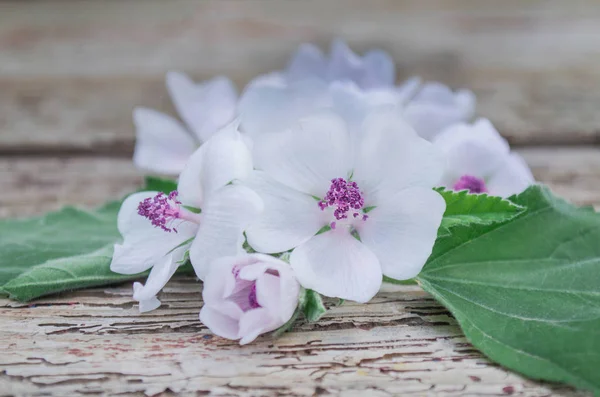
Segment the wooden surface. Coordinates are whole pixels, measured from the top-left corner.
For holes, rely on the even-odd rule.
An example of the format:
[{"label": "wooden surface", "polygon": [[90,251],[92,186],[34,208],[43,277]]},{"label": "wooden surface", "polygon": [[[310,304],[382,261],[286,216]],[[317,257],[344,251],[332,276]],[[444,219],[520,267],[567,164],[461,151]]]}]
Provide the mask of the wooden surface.
[{"label": "wooden surface", "polygon": [[[173,112],[163,85],[164,72],[178,68],[199,79],[228,74],[241,86],[253,76],[283,66],[297,43],[312,40],[324,46],[335,36],[346,38],[359,51],[376,44],[393,53],[401,78],[415,74],[476,91],[479,113],[492,119],[530,164],[536,177],[573,202],[600,207],[600,4],[593,0],[568,2],[538,1],[371,1],[347,0],[300,2],[252,1],[51,1],[37,2],[15,1],[0,4],[0,217],[40,214],[67,204],[94,206],[139,187],[143,175],[133,168],[130,159],[134,136],[130,111],[137,104]],[[190,278],[177,278],[161,295],[164,306],[142,316],[131,298],[131,284],[67,293],[25,304],[0,299],[0,396],[9,395],[222,395],[226,396],[319,395],[370,396],[411,395],[569,396],[586,395],[565,387],[526,380],[489,362],[466,342],[453,318],[427,294],[412,286],[380,293],[369,305],[346,304],[332,309],[318,324],[301,324],[277,341],[265,336],[246,348],[211,335],[199,322],[201,284]]]}]

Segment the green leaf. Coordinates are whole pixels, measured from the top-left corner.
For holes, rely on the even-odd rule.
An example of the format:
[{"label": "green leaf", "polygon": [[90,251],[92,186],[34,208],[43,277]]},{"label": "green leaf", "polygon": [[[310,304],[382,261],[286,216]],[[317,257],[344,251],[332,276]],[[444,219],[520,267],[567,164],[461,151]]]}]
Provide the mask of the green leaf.
[{"label": "green leaf", "polygon": [[502,223],[509,221],[523,212],[525,208],[500,197],[492,196],[485,194],[470,194],[466,191],[455,192],[450,190],[436,189],[446,201],[446,210],[442,222],[439,237],[449,234],[449,229],[458,225]]},{"label": "green leaf", "polygon": [[24,219],[12,219],[0,220],[0,286],[32,267],[46,262],[53,259],[66,258],[91,253],[117,241],[120,237],[116,223],[116,218],[121,202],[111,202],[97,210],[90,211],[69,207],[39,217]]},{"label": "green leaf", "polygon": [[145,176],[145,185],[141,191],[155,191],[162,192],[167,194],[177,189],[177,182],[174,180],[156,177],[154,176]]},{"label": "green leaf", "polygon": [[85,288],[123,282],[138,279],[149,272],[133,275],[124,275],[110,272],[110,266],[113,250],[113,244],[109,244],[100,250],[87,254],[50,260],[23,273],[3,286],[3,290],[9,293],[11,298],[21,301],[27,301],[41,296],[72,289]]},{"label": "green leaf", "polygon": [[383,282],[399,285],[413,285],[417,284],[416,279],[398,280],[385,276],[384,274],[383,278]]},{"label": "green leaf", "polygon": [[510,198],[515,204],[527,207],[527,211],[508,223],[457,225],[451,229],[452,234],[438,239],[432,254],[418,279],[419,283],[453,313],[471,343],[494,361],[532,378],[563,382],[600,393],[600,289],[600,215],[589,211],[579,209],[553,196],[547,188],[534,185],[520,195]]},{"label": "green leaf", "polygon": [[324,305],[320,294],[312,290],[307,289],[305,293],[303,311],[305,316],[309,322],[316,322],[324,315],[327,310]]}]

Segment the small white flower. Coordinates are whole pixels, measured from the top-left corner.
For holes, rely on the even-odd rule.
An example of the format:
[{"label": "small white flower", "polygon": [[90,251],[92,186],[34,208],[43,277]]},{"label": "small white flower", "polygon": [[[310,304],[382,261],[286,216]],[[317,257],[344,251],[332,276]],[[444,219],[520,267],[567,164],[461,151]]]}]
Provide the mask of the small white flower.
[{"label": "small white flower", "polygon": [[[443,161],[431,144],[421,138],[393,112],[375,111],[368,115],[359,127],[346,125],[339,116],[331,112],[323,112],[301,120],[293,129],[274,134],[255,148],[256,167],[263,171],[257,171],[246,181],[264,200],[265,208],[261,217],[247,228],[246,233],[250,245],[257,251],[268,253],[284,252],[293,249],[290,262],[301,284],[324,295],[364,302],[374,297],[382,282],[382,274],[398,279],[408,279],[417,275],[431,252],[445,208],[444,199],[432,189],[443,174]],[[331,229],[318,234],[326,225]]]},{"label": "small white flower", "polygon": [[224,77],[218,77],[196,85],[188,76],[182,73],[175,71],[167,73],[166,84],[176,109],[187,126],[182,125],[179,121],[167,115],[151,109],[143,108],[136,108],[133,113],[134,123],[136,127],[136,143],[133,160],[138,168],[157,173],[171,175],[178,175],[182,170],[187,160],[197,148],[199,144],[206,141],[220,129],[232,121],[235,115],[237,100],[237,92],[231,81]]},{"label": "small white flower", "polygon": [[423,85],[416,94],[406,105],[403,110],[403,115],[405,119],[417,132],[422,137],[431,141],[440,131],[456,123],[468,121],[473,117],[476,102],[474,94],[468,90],[459,90],[454,92],[444,85],[436,82],[430,82]]},{"label": "small white flower", "polygon": [[508,142],[500,136],[488,119],[480,119],[472,124],[458,124],[445,130],[434,139],[433,144],[444,154],[446,161],[446,171],[441,183],[446,187],[455,190],[468,190],[472,193],[488,193],[492,195],[505,197],[522,192],[530,185],[534,183],[534,179],[525,161],[517,153],[511,153]]},{"label": "small white flower", "polygon": [[[216,258],[226,255],[236,255],[243,251],[242,246],[244,241],[243,230],[262,208],[262,202],[256,194],[246,187],[229,183],[234,180],[246,178],[253,168],[250,151],[244,143],[235,125],[230,125],[210,139],[191,156],[179,179],[178,190],[167,195],[156,192],[142,192],[131,195],[124,202],[118,214],[118,228],[124,239],[123,244],[116,244],[110,270],[118,273],[134,274],[153,268],[145,286],[138,283],[134,284],[134,298],[140,302],[140,312],[152,310],[161,305],[155,295],[161,290],[185,259],[185,253],[189,250],[190,259],[198,277],[202,279],[207,272],[209,263]],[[202,212],[190,210],[190,206]]]},{"label": "small white flower", "polygon": [[298,304],[300,287],[289,264],[267,255],[257,254],[242,255],[242,256],[221,258],[214,262],[204,282],[203,296],[204,304],[200,313],[200,319],[213,333],[228,339],[240,339],[242,345],[252,342],[258,335],[275,330],[285,324],[292,316]]}]

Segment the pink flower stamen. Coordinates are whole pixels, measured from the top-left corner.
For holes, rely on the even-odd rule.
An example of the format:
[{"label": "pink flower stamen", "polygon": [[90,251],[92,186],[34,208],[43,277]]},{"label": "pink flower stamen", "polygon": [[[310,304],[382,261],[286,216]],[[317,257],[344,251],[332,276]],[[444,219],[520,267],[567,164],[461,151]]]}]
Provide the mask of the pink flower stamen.
[{"label": "pink flower stamen", "polygon": [[452,188],[456,191],[467,190],[471,193],[484,193],[488,192],[484,180],[470,175],[462,175]]},{"label": "pink flower stamen", "polygon": [[255,309],[255,308],[259,308],[262,306],[258,303],[257,296],[256,287],[256,283],[254,282],[251,287],[250,292],[248,296],[248,300],[249,302],[250,308]]},{"label": "pink flower stamen", "polygon": [[[348,181],[343,178],[336,178],[331,180],[331,185],[323,200],[319,201],[318,205],[322,211],[329,207],[334,208],[334,216],[336,220],[347,219],[350,213],[354,219],[361,216],[365,201],[363,195],[356,182]],[[330,225],[333,230],[336,226],[336,222],[332,222]],[[363,215],[362,220],[366,220],[369,216]]]},{"label": "pink flower stamen", "polygon": [[177,199],[178,191],[173,191],[167,195],[162,192],[153,197],[141,201],[138,206],[138,214],[150,220],[153,226],[158,227],[167,232],[177,232],[176,228],[171,226],[172,222],[177,219],[199,223],[197,215],[181,208],[181,202]]}]

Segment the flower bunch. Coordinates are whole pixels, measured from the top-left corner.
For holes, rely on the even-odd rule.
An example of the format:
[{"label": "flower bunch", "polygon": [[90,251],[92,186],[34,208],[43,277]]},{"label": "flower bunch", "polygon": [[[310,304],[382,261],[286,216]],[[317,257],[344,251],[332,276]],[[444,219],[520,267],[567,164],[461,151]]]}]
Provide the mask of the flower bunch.
[{"label": "flower bunch", "polygon": [[167,74],[167,87],[183,123],[153,110],[140,108],[133,111],[137,134],[134,161],[139,168],[156,173],[178,176],[177,190],[168,192],[150,191],[131,194],[119,210],[118,225],[124,241],[115,246],[111,269],[117,273],[134,274],[151,269],[146,284],[135,283],[133,295],[143,313],[160,307],[157,295],[180,267],[189,261],[204,284],[200,320],[217,335],[247,344],[261,334],[286,326],[313,300],[320,301],[320,295],[367,303],[379,290],[384,279],[407,280],[417,276],[432,253],[447,206],[441,188],[506,197],[522,191],[534,182],[528,167],[486,119],[473,120],[476,97],[468,90],[453,91],[440,83],[423,83],[416,77],[395,86],[395,64],[389,55],[377,49],[358,56],[342,41],[334,41],[329,55],[310,44],[301,45],[284,70],[262,75],[250,82],[239,97],[232,83],[222,76],[198,85],[179,71]]}]

